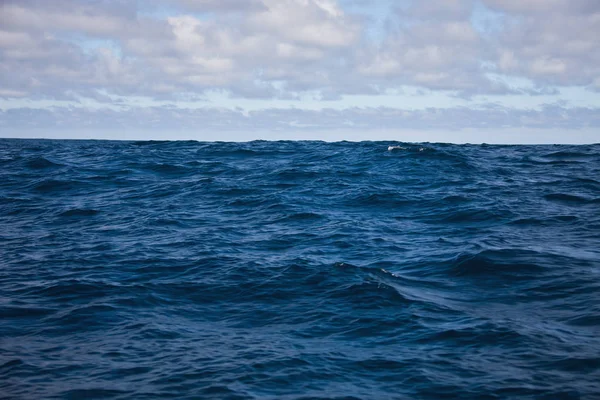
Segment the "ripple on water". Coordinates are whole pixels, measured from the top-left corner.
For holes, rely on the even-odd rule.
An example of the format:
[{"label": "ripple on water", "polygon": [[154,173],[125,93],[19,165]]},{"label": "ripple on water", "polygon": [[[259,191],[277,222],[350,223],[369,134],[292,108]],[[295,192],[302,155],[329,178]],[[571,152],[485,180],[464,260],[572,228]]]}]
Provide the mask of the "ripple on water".
[{"label": "ripple on water", "polygon": [[0,264],[0,393],[8,398],[107,398],[416,399],[462,398],[467,399],[593,399],[600,393],[599,200],[600,146],[485,146],[380,142],[255,142],[245,143],[54,141],[0,140]]}]

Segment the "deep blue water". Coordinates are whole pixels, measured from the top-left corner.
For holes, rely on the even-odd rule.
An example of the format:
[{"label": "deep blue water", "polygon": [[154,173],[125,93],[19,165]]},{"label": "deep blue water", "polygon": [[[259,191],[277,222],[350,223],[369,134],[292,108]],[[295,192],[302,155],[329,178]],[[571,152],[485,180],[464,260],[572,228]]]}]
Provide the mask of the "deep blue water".
[{"label": "deep blue water", "polygon": [[67,398],[176,399],[587,399],[600,398],[600,146],[488,146],[435,144],[283,142],[224,143],[0,140],[0,398],[14,399]]}]

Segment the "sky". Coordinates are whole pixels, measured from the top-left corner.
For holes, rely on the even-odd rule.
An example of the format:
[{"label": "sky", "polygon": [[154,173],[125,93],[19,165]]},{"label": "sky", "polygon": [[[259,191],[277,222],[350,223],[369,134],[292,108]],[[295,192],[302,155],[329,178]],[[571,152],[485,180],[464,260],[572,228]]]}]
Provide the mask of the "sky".
[{"label": "sky", "polygon": [[600,0],[137,0],[0,0],[0,137],[193,140],[228,141],[296,139],[325,140],[390,140],[419,142],[490,143],[599,143],[600,135]]}]

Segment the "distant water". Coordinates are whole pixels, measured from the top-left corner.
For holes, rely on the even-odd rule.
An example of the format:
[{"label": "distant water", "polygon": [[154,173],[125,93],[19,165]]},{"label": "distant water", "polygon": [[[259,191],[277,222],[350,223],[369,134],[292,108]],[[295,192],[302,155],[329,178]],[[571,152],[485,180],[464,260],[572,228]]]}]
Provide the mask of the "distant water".
[{"label": "distant water", "polygon": [[8,399],[154,399],[600,399],[600,146],[486,146],[441,144],[281,142],[221,143],[0,140],[0,397]]}]

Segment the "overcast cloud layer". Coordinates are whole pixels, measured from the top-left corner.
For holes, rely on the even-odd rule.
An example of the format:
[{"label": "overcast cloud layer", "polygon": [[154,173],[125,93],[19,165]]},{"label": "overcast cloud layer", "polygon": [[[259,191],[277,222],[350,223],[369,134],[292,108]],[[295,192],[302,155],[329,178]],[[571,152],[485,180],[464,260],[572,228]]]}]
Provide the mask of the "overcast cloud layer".
[{"label": "overcast cloud layer", "polygon": [[[448,131],[448,142],[460,137],[461,130],[480,130],[481,142],[490,142],[490,132],[516,141],[532,129],[547,131],[535,140],[549,142],[600,141],[599,118],[600,105],[600,0],[422,0],[418,1],[316,0],[65,0],[0,0],[0,136],[54,136],[77,137],[77,132],[114,131],[114,138],[127,138],[128,132],[148,131],[148,137],[191,137],[195,131],[202,140],[228,139],[228,132],[272,132],[268,137],[338,139],[343,131],[352,139],[370,139],[370,132],[384,130],[391,140],[395,131],[423,131],[423,140],[428,140],[427,131]],[[444,100],[442,106],[412,107],[411,98],[420,104]]]}]

